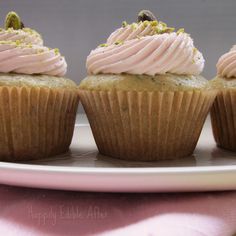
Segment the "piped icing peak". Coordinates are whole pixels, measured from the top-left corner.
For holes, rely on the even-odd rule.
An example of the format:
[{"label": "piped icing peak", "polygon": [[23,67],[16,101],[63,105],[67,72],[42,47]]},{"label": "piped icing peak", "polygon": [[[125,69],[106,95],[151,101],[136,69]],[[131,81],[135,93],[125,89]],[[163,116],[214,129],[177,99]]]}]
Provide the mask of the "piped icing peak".
[{"label": "piped icing peak", "polygon": [[31,74],[41,74],[58,76],[62,76],[66,73],[67,65],[64,57],[60,55],[59,49],[53,49],[43,46],[43,41],[41,35],[34,30],[30,28],[26,28],[16,13],[11,12],[6,16],[5,25],[5,29],[0,28],[0,72],[7,73],[12,72],[16,73]]},{"label": "piped icing peak", "polygon": [[152,75],[169,73],[199,75],[204,68],[204,60],[202,55],[194,46],[192,38],[181,28],[175,32],[175,28],[169,27],[163,22],[156,20],[145,20],[148,19],[154,19],[153,14],[145,14],[145,11],[141,18],[139,13],[139,22],[130,24],[123,22],[121,27],[113,32],[108,38],[106,43],[101,45],[90,53],[87,59],[87,69],[90,74],[108,73],[115,74],[125,73],[134,74],[143,74]]},{"label": "piped icing peak", "polygon": [[216,66],[217,68],[217,74],[222,77],[231,78],[236,78],[236,45],[234,45],[230,50],[230,51],[224,54],[220,57]]}]

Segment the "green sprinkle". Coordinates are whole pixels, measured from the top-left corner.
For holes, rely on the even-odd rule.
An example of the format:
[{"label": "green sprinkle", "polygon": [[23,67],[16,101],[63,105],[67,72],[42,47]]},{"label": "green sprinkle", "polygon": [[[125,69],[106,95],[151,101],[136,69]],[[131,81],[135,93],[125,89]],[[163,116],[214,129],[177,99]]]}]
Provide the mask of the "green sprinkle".
[{"label": "green sprinkle", "polygon": [[16,40],[15,43],[18,47],[19,46],[22,44],[22,41],[18,40]]},{"label": "green sprinkle", "polygon": [[36,31],[32,29],[28,28],[23,28],[22,30],[25,32],[30,34],[41,39],[42,39],[42,36]]},{"label": "green sprinkle", "polygon": [[156,32],[157,34],[161,34],[162,32],[163,31],[159,28],[156,28]]},{"label": "green sprinkle", "polygon": [[171,27],[166,27],[164,30],[165,33],[169,33],[174,32],[175,28]]},{"label": "green sprinkle", "polygon": [[0,45],[8,44],[12,43],[9,41],[0,41]]},{"label": "green sprinkle", "polygon": [[32,29],[28,28],[24,28],[23,31],[28,33],[32,35],[38,35],[38,33]]},{"label": "green sprinkle", "polygon": [[161,21],[160,20],[159,24],[162,25],[163,28],[166,28],[167,26],[167,24]]},{"label": "green sprinkle", "polygon": [[146,27],[149,25],[149,21],[145,20],[147,21],[143,21],[143,26]]},{"label": "green sprinkle", "polygon": [[177,32],[177,34],[184,33],[184,28],[180,28]]},{"label": "green sprinkle", "polygon": [[34,46],[30,43],[24,43],[23,40],[17,40],[15,41],[0,41],[0,44],[3,45],[11,45],[22,48],[31,48]]},{"label": "green sprinkle", "polygon": [[57,56],[59,53],[60,53],[58,48],[55,48],[54,51]]},{"label": "green sprinkle", "polygon": [[105,43],[104,44],[100,44],[99,47],[107,47],[109,45]]},{"label": "green sprinkle", "polygon": [[38,49],[37,52],[38,54],[42,54],[44,51],[44,49]]},{"label": "green sprinkle", "polygon": [[24,28],[23,31],[29,33],[30,34],[34,34],[33,30],[29,28]]},{"label": "green sprinkle", "polygon": [[153,27],[158,25],[158,21],[151,21],[150,23],[152,27]]},{"label": "green sprinkle", "polygon": [[124,28],[128,25],[126,21],[123,21],[122,24],[123,29]]},{"label": "green sprinkle", "polygon": [[9,33],[13,32],[14,29],[12,28],[8,28],[6,31]]},{"label": "green sprinkle", "polygon": [[132,23],[131,26],[132,30],[133,30],[137,29],[137,25],[138,27],[137,23]]},{"label": "green sprinkle", "polygon": [[116,45],[120,45],[124,43],[125,42],[119,40],[114,43]]},{"label": "green sprinkle", "polygon": [[196,54],[198,50],[198,49],[194,47],[193,50],[193,54]]}]

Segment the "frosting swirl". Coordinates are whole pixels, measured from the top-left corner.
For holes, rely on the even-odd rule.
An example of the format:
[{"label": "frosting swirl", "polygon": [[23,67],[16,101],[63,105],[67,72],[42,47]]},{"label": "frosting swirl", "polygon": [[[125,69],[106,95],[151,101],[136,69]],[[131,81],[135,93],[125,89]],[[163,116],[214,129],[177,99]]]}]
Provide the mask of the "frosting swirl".
[{"label": "frosting swirl", "polygon": [[217,74],[220,76],[228,78],[235,77],[236,77],[236,45],[234,45],[230,50],[230,51],[224,54],[220,57],[216,66],[217,68]]},{"label": "frosting swirl", "polygon": [[27,74],[41,74],[57,76],[63,76],[66,72],[66,63],[64,57],[61,56],[57,49],[51,49],[43,46],[27,44],[22,43],[18,44],[17,42],[7,41],[2,41],[0,44],[0,72],[7,73],[11,72]]},{"label": "frosting swirl", "polygon": [[164,22],[150,21],[151,22],[145,21],[144,22],[134,23],[130,25],[124,25],[109,36],[105,45],[102,45],[91,52],[87,59],[87,69],[89,74],[109,73],[114,74],[126,73],[131,74],[144,74],[151,75],[171,73],[197,75],[202,72],[204,65],[204,60],[202,54],[194,47],[192,38],[181,30],[177,32],[173,32],[175,28],[169,28]]},{"label": "frosting swirl", "polygon": [[[32,34],[27,32],[23,30],[13,30],[8,32],[8,30],[0,31],[0,72],[8,73],[11,72],[27,74],[41,74],[57,76],[62,76],[66,73],[67,67],[66,61],[59,53],[58,49],[51,49],[42,45],[42,39],[36,34]],[[18,35],[16,31],[18,31]]]}]

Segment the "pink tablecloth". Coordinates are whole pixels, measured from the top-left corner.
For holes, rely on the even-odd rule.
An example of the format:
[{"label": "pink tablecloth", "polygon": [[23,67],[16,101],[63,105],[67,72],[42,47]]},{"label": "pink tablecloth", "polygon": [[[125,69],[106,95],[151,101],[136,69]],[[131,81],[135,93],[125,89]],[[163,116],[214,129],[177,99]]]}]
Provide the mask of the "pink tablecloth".
[{"label": "pink tablecloth", "polygon": [[139,194],[105,193],[90,193],[59,191],[0,186],[0,235],[12,235],[16,236],[39,235],[108,235],[137,236],[141,235],[152,236],[156,235],[161,236],[232,236],[236,231],[236,192],[206,193],[157,194]]}]

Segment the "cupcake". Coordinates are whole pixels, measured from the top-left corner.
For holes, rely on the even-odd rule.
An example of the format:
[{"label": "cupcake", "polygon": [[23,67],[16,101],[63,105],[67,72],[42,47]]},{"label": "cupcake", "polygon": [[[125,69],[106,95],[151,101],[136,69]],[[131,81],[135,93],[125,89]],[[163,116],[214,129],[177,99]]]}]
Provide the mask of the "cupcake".
[{"label": "cupcake", "polygon": [[213,104],[211,111],[211,115],[212,127],[215,140],[218,146],[229,150],[236,151],[236,106],[235,108],[236,100],[236,46],[233,46],[230,51],[226,53],[220,57],[216,66],[217,68],[217,75],[212,81],[212,85],[219,90],[215,101]]},{"label": "cupcake", "polygon": [[100,45],[90,53],[87,59],[87,67],[88,75],[79,86],[80,98],[89,120],[96,143],[101,154],[127,160],[140,161],[150,161],[182,158],[192,154],[196,145],[205,119],[215,97],[217,93],[211,87],[208,81],[198,74],[202,72],[204,65],[203,55],[194,47],[192,38],[182,29],[175,32],[175,29],[156,19],[151,12],[144,10],[139,13],[138,22],[130,24],[123,22],[122,27],[114,31],[108,38],[106,43]]},{"label": "cupcake", "polygon": [[78,93],[76,84],[72,81],[63,77],[66,73],[67,67],[66,61],[61,55],[58,49],[53,49],[43,46],[43,41],[40,35],[32,29],[25,27],[16,13],[11,12],[6,16],[5,28],[0,28],[0,161],[19,161],[33,159],[43,158],[64,152],[68,150],[72,137],[78,101]]}]

